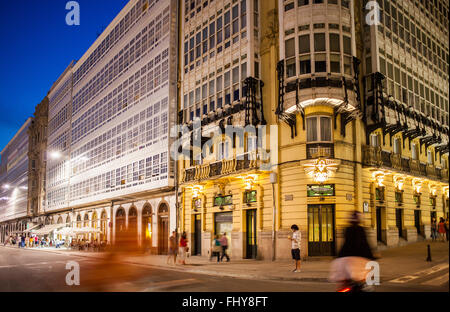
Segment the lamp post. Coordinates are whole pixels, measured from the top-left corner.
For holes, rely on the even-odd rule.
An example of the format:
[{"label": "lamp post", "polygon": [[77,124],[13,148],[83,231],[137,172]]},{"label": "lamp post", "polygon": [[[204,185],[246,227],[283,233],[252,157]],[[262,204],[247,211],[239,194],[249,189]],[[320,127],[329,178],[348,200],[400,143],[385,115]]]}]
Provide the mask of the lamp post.
[{"label": "lamp post", "polygon": [[276,249],[275,242],[276,244],[275,237],[276,217],[276,213],[275,194],[275,185],[277,182],[277,174],[274,172],[273,171],[270,175],[270,181],[272,185],[272,189],[273,209],[273,216],[272,235],[272,261],[275,261],[275,253]]}]

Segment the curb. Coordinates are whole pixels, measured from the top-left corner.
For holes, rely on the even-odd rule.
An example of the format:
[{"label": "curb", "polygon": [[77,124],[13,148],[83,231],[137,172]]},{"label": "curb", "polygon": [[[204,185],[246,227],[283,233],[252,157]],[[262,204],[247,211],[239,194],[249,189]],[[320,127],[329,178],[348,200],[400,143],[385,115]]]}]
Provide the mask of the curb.
[{"label": "curb", "polygon": [[[176,266],[174,267],[157,264],[150,264],[131,261],[124,260],[122,263],[161,269],[179,272],[186,272],[205,275],[223,277],[242,279],[262,280],[271,281],[301,282],[329,282],[327,278],[323,278],[303,277],[299,276],[295,278],[293,277],[262,276],[258,274],[246,274],[226,272],[213,272],[205,270],[193,269],[186,267]],[[23,250],[36,251],[65,255],[67,256],[71,254],[69,254],[62,251],[46,250],[23,248]],[[86,254],[82,255],[77,254],[72,256],[95,259],[100,258],[93,255]],[[16,247],[4,246],[0,246],[0,248],[20,249]]]}]

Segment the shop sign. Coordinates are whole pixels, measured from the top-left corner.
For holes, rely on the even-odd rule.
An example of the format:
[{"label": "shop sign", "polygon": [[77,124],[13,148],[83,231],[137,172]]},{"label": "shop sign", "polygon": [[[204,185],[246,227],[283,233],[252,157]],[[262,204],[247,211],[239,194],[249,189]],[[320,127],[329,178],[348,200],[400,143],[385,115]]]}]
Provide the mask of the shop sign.
[{"label": "shop sign", "polygon": [[314,197],[331,196],[335,196],[335,186],[334,184],[331,184],[327,185],[308,185],[307,188],[307,196],[310,197]]}]

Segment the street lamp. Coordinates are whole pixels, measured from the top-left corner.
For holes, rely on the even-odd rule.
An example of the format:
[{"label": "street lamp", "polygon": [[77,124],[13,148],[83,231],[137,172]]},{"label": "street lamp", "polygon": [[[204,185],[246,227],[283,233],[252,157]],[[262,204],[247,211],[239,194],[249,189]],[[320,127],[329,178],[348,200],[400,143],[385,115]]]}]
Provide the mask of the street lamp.
[{"label": "street lamp", "polygon": [[51,159],[52,159],[56,160],[61,158],[62,156],[61,152],[57,151],[52,151],[50,154]]}]

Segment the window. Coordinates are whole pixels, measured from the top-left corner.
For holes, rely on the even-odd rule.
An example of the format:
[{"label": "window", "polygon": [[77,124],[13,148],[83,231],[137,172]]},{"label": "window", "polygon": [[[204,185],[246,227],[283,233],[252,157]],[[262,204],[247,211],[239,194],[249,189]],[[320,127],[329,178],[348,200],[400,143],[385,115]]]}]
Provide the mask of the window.
[{"label": "window", "polygon": [[313,117],[307,117],[307,142],[331,142],[332,138],[331,130],[331,118],[324,116],[317,116]]},{"label": "window", "polygon": [[373,147],[380,147],[381,143],[381,139],[380,135],[376,134],[371,134],[371,140],[370,140],[372,148]]},{"label": "window", "polygon": [[428,150],[427,153],[427,161],[429,165],[433,165],[434,164],[434,160],[433,153],[431,150]]},{"label": "window", "polygon": [[351,38],[346,36],[343,36],[343,43],[344,49],[344,53],[349,55],[353,54],[351,52]]},{"label": "window", "polygon": [[306,53],[310,53],[310,38],[309,34],[307,35],[303,35],[299,37],[299,53],[301,54]]},{"label": "window", "polygon": [[307,55],[300,56],[300,74],[307,74],[311,73],[311,58],[309,54]]},{"label": "window", "polygon": [[326,72],[326,54],[315,54],[315,72]]},{"label": "window", "polygon": [[330,57],[330,68],[331,72],[338,73],[340,73],[340,54],[331,54]]},{"label": "window", "polygon": [[400,138],[394,138],[393,147],[394,154],[401,154],[401,142]]},{"label": "window", "polygon": [[329,35],[330,43],[330,51],[333,52],[340,52],[340,41],[339,34],[330,33]]},{"label": "window", "polygon": [[323,33],[318,33],[314,34],[314,42],[315,52],[324,51],[325,51],[325,34]]}]

